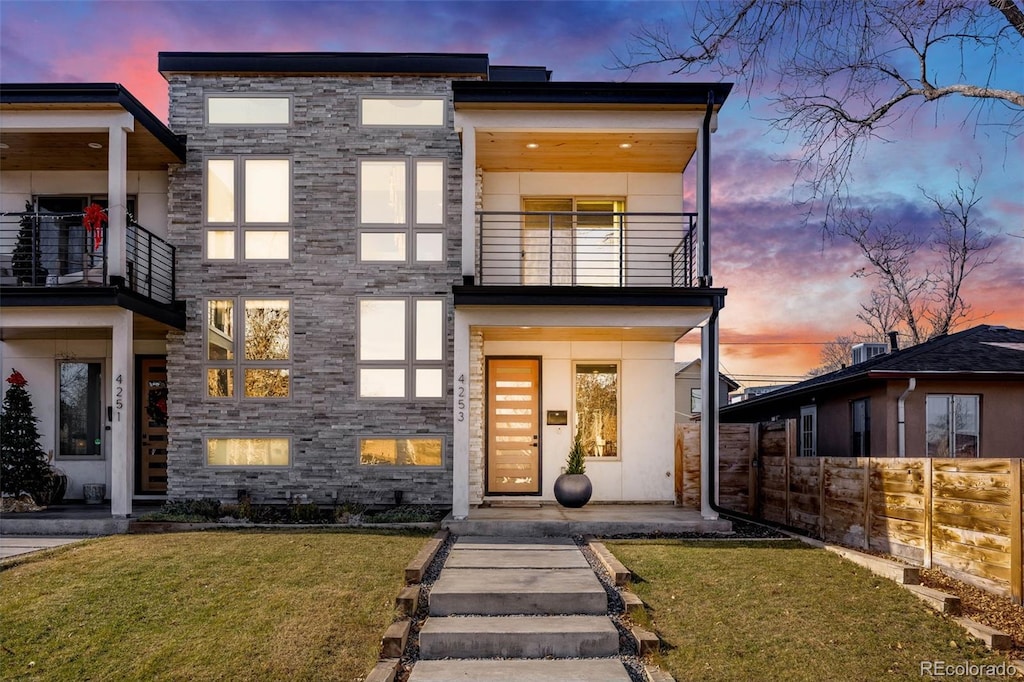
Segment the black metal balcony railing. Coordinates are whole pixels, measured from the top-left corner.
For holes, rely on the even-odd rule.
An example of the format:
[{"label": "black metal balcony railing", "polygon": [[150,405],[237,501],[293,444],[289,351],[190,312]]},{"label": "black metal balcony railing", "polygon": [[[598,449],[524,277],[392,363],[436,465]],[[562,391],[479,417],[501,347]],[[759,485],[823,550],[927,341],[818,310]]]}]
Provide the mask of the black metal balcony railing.
[{"label": "black metal balcony railing", "polygon": [[658,286],[671,287],[693,287],[696,277],[696,213],[579,212],[517,212],[477,211],[477,243],[476,282],[481,285],[605,286],[616,287]]},{"label": "black metal balcony railing", "polygon": [[129,218],[126,235],[126,273],[118,280],[109,275],[108,228],[105,224],[89,231],[83,224],[83,213],[60,213],[28,212],[0,214],[0,287],[63,287],[108,286],[116,283],[160,303],[172,303],[175,299],[175,250],[173,246]]}]

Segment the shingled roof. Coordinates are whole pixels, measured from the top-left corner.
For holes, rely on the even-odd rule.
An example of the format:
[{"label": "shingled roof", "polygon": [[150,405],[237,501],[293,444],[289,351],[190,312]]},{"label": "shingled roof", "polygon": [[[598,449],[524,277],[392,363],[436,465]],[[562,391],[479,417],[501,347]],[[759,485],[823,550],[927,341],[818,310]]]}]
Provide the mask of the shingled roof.
[{"label": "shingled roof", "polygon": [[872,358],[866,361],[826,374],[821,375],[753,399],[722,408],[722,410],[743,409],[838,384],[865,379],[880,379],[903,376],[967,375],[976,376],[1024,377],[1024,331],[1001,326],[981,325],[964,331],[935,338],[921,344]]}]

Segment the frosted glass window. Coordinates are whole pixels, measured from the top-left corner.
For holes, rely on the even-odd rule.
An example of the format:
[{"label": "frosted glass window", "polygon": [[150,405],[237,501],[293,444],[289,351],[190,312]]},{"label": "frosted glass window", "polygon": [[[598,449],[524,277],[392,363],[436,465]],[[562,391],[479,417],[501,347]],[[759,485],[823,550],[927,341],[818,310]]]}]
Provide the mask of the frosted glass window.
[{"label": "frosted glass window", "polygon": [[438,398],[443,397],[443,370],[439,368],[418,368],[415,372],[415,395],[419,398]]},{"label": "frosted glass window", "polygon": [[210,438],[207,442],[207,465],[215,466],[288,466],[290,462],[290,443],[288,438]]},{"label": "frosted glass window", "polygon": [[285,159],[246,159],[245,163],[245,197],[244,222],[249,223],[288,223],[290,214],[290,162]]},{"label": "frosted glass window", "polygon": [[445,122],[445,101],[441,99],[416,99],[398,98],[394,99],[380,98],[366,98],[362,99],[361,116],[362,125],[371,126],[443,126]]},{"label": "frosted glass window", "polygon": [[360,360],[404,360],[406,356],[405,348],[406,338],[405,324],[406,312],[406,302],[401,300],[361,300],[360,304],[359,319],[360,350],[359,355]]},{"label": "frosted glass window", "polygon": [[438,225],[443,223],[444,161],[416,161],[416,223],[422,225]]},{"label": "frosted glass window", "polygon": [[365,224],[405,224],[407,220],[406,213],[406,165],[404,161],[361,161],[360,166],[360,223]]},{"label": "frosted glass window", "polygon": [[234,242],[236,233],[232,230],[207,230],[207,259],[213,260],[222,259],[234,259],[235,255]]},{"label": "frosted glass window", "polygon": [[406,233],[373,233],[365,232],[360,235],[360,259],[364,261],[406,261]]},{"label": "frosted glass window", "polygon": [[220,125],[228,124],[249,125],[281,125],[290,123],[290,102],[288,98],[261,97],[210,97],[207,101],[207,119],[209,124]]},{"label": "frosted glass window", "polygon": [[291,238],[289,231],[246,230],[244,236],[244,254],[246,259],[263,260],[287,260],[290,256],[289,251]]},{"label": "frosted glass window", "polygon": [[423,262],[436,262],[444,260],[443,237],[442,233],[418,233],[416,236],[416,260]]},{"label": "frosted glass window", "polygon": [[443,360],[444,323],[443,314],[443,300],[418,300],[416,304],[416,327],[415,360]]},{"label": "frosted glass window", "polygon": [[209,159],[207,163],[207,186],[206,205],[207,211],[206,220],[210,223],[227,223],[234,222],[235,216],[235,186],[234,182],[235,168],[235,160],[227,159]]},{"label": "frosted glass window", "polygon": [[399,368],[361,368],[360,373],[360,396],[374,398],[400,398],[405,397],[405,369]]}]

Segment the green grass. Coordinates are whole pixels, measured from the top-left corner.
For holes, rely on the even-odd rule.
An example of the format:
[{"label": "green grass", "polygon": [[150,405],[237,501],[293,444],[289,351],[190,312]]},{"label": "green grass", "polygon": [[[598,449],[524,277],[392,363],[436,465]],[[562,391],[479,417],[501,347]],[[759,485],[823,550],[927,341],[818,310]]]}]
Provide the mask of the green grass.
[{"label": "green grass", "polygon": [[968,662],[983,664],[1006,663],[1006,659],[991,653],[954,624],[940,616],[899,586],[826,552],[792,541],[770,542],[641,540],[606,542],[607,547],[637,576],[633,589],[651,608],[650,624],[669,646],[655,661],[679,680],[725,681],[748,680],[920,680],[920,661],[942,660],[948,664]]},{"label": "green grass", "polygon": [[0,573],[0,679],[85,680],[361,680],[376,662],[380,637],[395,617],[394,599],[403,582],[404,568],[424,543],[423,535],[377,533],[219,532],[110,537],[69,546],[25,561]]}]

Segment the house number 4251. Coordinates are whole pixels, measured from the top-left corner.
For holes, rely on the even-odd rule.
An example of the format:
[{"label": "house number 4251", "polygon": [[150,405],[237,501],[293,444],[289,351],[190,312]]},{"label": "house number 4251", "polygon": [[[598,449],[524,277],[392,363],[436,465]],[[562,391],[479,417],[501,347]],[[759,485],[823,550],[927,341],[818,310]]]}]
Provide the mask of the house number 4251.
[{"label": "house number 4251", "polygon": [[123,393],[124,389],[123,384],[123,375],[118,374],[115,379],[114,404],[115,420],[120,423],[121,419],[121,411],[124,407],[123,398]]}]

